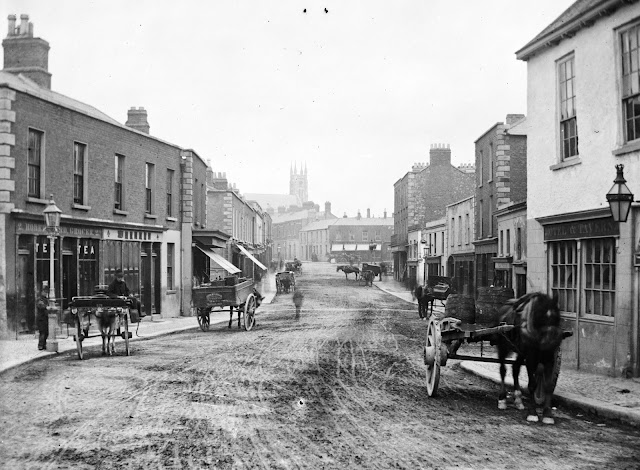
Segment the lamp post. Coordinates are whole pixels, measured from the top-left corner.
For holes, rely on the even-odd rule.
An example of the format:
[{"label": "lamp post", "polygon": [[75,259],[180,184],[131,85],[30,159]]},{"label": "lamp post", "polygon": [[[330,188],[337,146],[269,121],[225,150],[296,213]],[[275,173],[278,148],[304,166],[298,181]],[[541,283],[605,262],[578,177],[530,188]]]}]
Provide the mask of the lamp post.
[{"label": "lamp post", "polygon": [[46,224],[46,228],[50,242],[49,251],[50,255],[49,274],[48,314],[48,320],[49,334],[46,346],[47,351],[52,351],[57,352],[58,348],[55,332],[57,324],[57,308],[55,304],[55,296],[54,276],[55,278],[54,260],[55,240],[59,231],[61,215],[62,211],[57,207],[53,199],[53,195],[51,194],[49,203],[43,212]]},{"label": "lamp post", "polygon": [[372,242],[372,243],[369,244],[369,249],[371,252],[371,262],[374,263],[375,259],[375,249],[377,248],[377,244]]},{"label": "lamp post", "polygon": [[624,165],[619,164],[616,165],[617,175],[614,181],[614,184],[606,195],[606,198],[610,206],[613,219],[616,222],[626,222],[634,196],[626,185],[626,181],[623,174]]}]

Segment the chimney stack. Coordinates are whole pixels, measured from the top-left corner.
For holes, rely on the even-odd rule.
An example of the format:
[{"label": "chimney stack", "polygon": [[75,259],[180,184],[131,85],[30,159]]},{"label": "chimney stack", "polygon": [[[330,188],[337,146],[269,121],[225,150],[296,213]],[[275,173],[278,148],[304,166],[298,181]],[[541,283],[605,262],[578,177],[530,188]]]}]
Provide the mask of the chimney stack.
[{"label": "chimney stack", "polygon": [[359,209],[358,208],[357,216],[357,220],[360,220],[361,218],[361,213]]},{"label": "chimney stack", "polygon": [[383,215],[384,213],[384,219],[388,218],[387,217],[387,212],[385,208]]},{"label": "chimney stack", "polygon": [[430,156],[430,166],[451,166],[451,152],[449,144],[432,144],[429,152]]},{"label": "chimney stack", "polygon": [[509,127],[513,125],[525,118],[525,114],[507,114],[506,119],[506,123]]},{"label": "chimney stack", "polygon": [[137,108],[133,107],[127,112],[128,118],[125,124],[126,126],[144,133],[149,134],[150,128],[147,118],[147,111],[142,107]]},{"label": "chimney stack", "polygon": [[370,208],[367,208],[367,218],[370,218]]},{"label": "chimney stack", "polygon": [[4,62],[3,71],[15,74],[22,74],[34,82],[42,88],[51,89],[51,75],[48,71],[48,54],[50,47],[48,42],[40,38],[33,38],[33,24],[29,22],[29,16],[21,13],[20,18],[21,22],[19,26],[16,26],[16,15],[8,15],[8,32],[7,36],[2,43],[4,51]]}]

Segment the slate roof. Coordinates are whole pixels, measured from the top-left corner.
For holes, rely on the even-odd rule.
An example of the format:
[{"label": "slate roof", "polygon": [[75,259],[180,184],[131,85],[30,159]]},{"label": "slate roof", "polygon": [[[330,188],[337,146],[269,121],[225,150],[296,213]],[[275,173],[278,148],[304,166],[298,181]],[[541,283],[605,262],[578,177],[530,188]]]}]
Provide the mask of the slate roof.
[{"label": "slate roof", "polygon": [[394,222],[393,217],[388,217],[386,218],[340,218],[336,220],[335,226],[351,226],[355,225],[360,226],[369,226],[373,225],[384,226],[393,226]]},{"label": "slate roof", "polygon": [[287,209],[291,206],[301,206],[302,204],[298,196],[294,195],[282,194],[247,193],[243,194],[247,200],[256,200],[262,207],[264,209],[272,208],[277,213],[278,207],[285,206]]},{"label": "slate roof", "polygon": [[0,86],[6,86],[16,91],[24,93],[82,114],[141,135],[177,148],[181,147],[127,126],[117,121],[96,108],[87,104],[40,86],[22,74],[17,75],[12,73],[0,70]]},{"label": "slate roof", "polygon": [[569,37],[575,34],[579,30],[590,25],[598,19],[601,15],[612,12],[621,7],[637,1],[638,0],[577,0],[555,20],[545,28],[522,48],[516,52],[517,59],[526,61],[530,57],[542,49],[555,45],[565,37]]}]

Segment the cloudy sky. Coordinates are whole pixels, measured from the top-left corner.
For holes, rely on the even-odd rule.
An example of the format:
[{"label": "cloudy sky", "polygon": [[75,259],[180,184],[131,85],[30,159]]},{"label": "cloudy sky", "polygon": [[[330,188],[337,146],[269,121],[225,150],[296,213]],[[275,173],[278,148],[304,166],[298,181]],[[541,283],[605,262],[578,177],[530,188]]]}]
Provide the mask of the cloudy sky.
[{"label": "cloudy sky", "polygon": [[414,162],[427,162],[430,144],[449,143],[454,164],[473,162],[475,140],[508,113],[526,113],[526,63],[515,60],[515,53],[570,5],[571,0],[540,0],[533,2],[506,0],[397,0],[237,0],[219,1],[39,0],[5,0],[0,8],[6,29],[6,15],[28,13],[36,35],[50,42],[49,70],[52,74],[52,89],[92,105],[124,124],[130,106],[146,107],[153,135],[186,148],[194,148],[217,171],[222,171],[245,193],[288,193],[289,169],[294,162],[308,166],[310,198],[321,205],[331,200],[334,214],[354,216],[359,209],[377,216],[393,211],[393,184],[406,173]]}]

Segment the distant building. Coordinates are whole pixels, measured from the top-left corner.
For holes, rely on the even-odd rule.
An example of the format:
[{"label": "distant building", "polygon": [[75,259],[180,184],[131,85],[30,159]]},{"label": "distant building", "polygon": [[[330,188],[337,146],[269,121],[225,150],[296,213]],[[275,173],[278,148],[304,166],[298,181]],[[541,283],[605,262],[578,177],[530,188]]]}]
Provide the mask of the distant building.
[{"label": "distant building", "polygon": [[394,184],[394,232],[391,243],[391,248],[394,254],[394,270],[396,279],[403,281],[410,279],[409,271],[407,263],[409,227],[423,227],[425,223],[440,219],[445,216],[445,208],[449,204],[474,194],[474,174],[473,167],[468,165],[456,167],[451,164],[451,151],[448,145],[440,144],[433,144],[430,149],[430,164],[418,163],[414,164],[411,170]]},{"label": "distant building", "polygon": [[494,285],[495,271],[495,258],[498,252],[498,232],[496,214],[499,207],[514,202],[518,202],[526,199],[527,183],[526,159],[527,151],[527,135],[520,133],[509,134],[508,129],[525,119],[523,114],[508,114],[505,122],[497,122],[475,141],[476,152],[475,193],[475,230],[476,238],[473,242],[475,246],[475,265],[476,271],[475,288]]},{"label": "distant building", "polygon": [[474,260],[475,254],[474,243],[474,223],[475,195],[462,200],[447,206],[445,219],[447,224],[447,235],[448,243],[445,243],[447,252],[446,268],[447,276],[453,279],[453,287],[457,293],[475,297],[475,279]]},{"label": "distant building", "polygon": [[344,260],[350,257],[357,262],[369,262],[378,263],[383,261],[391,262],[391,253],[389,247],[393,230],[393,219],[387,216],[385,210],[383,218],[370,217],[370,212],[367,208],[367,217],[362,217],[359,211],[357,217],[344,217],[336,219],[328,228],[328,236],[331,247],[330,256],[337,261]]}]

